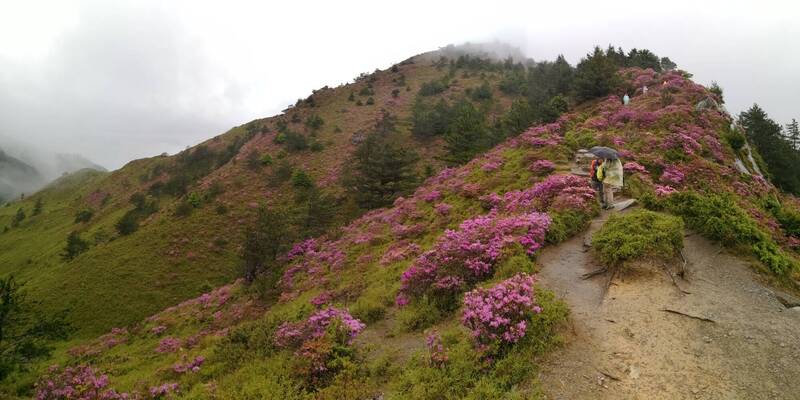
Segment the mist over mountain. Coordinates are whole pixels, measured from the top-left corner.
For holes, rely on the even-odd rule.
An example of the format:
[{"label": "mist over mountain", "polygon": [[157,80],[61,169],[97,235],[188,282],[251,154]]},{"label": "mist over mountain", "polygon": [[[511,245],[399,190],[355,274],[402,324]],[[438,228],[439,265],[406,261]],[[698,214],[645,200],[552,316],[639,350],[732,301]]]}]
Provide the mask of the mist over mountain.
[{"label": "mist over mountain", "polygon": [[58,153],[51,153],[33,148],[16,145],[5,146],[0,142],[0,202],[10,200],[23,194],[30,194],[40,189],[48,183],[62,176],[79,170],[88,169],[100,171],[107,171],[104,167],[93,162],[80,154]]}]

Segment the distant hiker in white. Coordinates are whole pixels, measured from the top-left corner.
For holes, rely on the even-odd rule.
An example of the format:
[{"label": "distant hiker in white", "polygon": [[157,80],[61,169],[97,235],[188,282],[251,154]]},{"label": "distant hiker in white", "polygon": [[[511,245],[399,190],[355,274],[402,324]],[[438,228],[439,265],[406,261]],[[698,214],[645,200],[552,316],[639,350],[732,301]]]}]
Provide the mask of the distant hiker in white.
[{"label": "distant hiker in white", "polygon": [[649,89],[648,88],[645,84],[642,89],[642,94],[645,95],[647,94]]},{"label": "distant hiker in white", "polygon": [[628,105],[630,101],[630,98],[628,94],[626,93],[623,98],[623,103],[624,105]]}]

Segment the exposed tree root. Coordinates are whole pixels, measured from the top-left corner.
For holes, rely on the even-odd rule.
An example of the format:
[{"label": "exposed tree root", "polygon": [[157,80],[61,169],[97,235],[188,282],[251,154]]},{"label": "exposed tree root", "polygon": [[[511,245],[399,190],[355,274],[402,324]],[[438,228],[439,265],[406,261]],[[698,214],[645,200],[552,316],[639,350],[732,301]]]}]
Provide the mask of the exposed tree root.
[{"label": "exposed tree root", "polygon": [[716,323],[717,322],[713,320],[705,317],[702,317],[684,313],[676,310],[665,308],[664,308],[660,310],[662,311],[679,315],[703,321],[714,323]]}]

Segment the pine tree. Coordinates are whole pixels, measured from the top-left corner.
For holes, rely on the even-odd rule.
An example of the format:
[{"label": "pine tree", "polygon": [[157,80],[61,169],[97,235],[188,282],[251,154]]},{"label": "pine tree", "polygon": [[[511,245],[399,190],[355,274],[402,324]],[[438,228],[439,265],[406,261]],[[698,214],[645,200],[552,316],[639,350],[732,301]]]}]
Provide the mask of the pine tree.
[{"label": "pine tree", "polygon": [[793,149],[800,150],[800,127],[798,127],[798,123],[796,119],[792,119],[792,122],[786,125],[786,136],[791,144]]},{"label": "pine tree", "polygon": [[619,83],[619,79],[617,75],[617,65],[608,57],[604,53],[599,47],[595,47],[594,52],[581,60],[576,69],[574,84],[576,95],[579,101],[583,101],[608,95]]},{"label": "pine tree", "polygon": [[261,207],[253,224],[247,229],[241,257],[244,263],[244,277],[247,283],[253,282],[258,275],[267,271],[276,273],[280,262],[278,257],[284,254],[296,237],[291,228],[291,214],[283,209],[276,209]]},{"label": "pine tree", "polygon": [[34,361],[45,358],[51,354],[51,348],[48,342],[54,340],[65,339],[71,330],[62,312],[51,317],[43,317],[41,313],[37,312],[21,290],[21,285],[16,283],[14,275],[0,278],[0,382],[16,371],[24,370]]},{"label": "pine tree", "polygon": [[26,218],[26,214],[22,208],[19,208],[16,213],[12,221],[11,225],[12,227],[16,227]]},{"label": "pine tree", "polygon": [[445,157],[446,161],[451,164],[463,164],[470,160],[477,154],[488,149],[491,144],[489,135],[486,126],[485,115],[471,103],[465,100],[461,100],[454,106],[453,113],[453,118],[448,130],[444,136],[446,149],[448,153]]},{"label": "pine tree", "polygon": [[397,197],[407,193],[416,186],[418,179],[414,166],[419,158],[416,153],[396,143],[390,135],[371,132],[358,147],[354,153],[350,171],[346,174],[345,185],[355,198],[359,206],[366,209],[370,209],[390,205]]},{"label": "pine tree", "polygon": [[767,116],[765,111],[755,104],[748,110],[740,114],[739,123],[745,131],[749,142],[755,146],[767,165],[767,169],[771,176],[773,183],[784,191],[795,194],[800,194],[800,153],[793,148],[789,140],[783,137],[781,126]]},{"label": "pine tree", "polygon": [[80,236],[78,232],[73,231],[68,235],[66,244],[63,252],[61,255],[63,260],[68,261],[72,260],[80,254],[88,250],[89,245],[87,241],[83,240]]},{"label": "pine tree", "polygon": [[38,215],[42,212],[43,208],[43,201],[41,197],[40,197],[36,200],[32,214],[33,216]]}]

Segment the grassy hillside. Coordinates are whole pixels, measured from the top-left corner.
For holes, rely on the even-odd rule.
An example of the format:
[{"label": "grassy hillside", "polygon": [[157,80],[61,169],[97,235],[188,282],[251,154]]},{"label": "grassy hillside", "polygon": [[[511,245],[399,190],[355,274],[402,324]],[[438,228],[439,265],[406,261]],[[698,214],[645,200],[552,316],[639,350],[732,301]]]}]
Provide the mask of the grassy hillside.
[{"label": "grassy hillside", "polygon": [[[133,161],[114,172],[72,179],[72,184],[42,192],[0,208],[0,229],[10,227],[0,235],[0,277],[12,273],[25,282],[29,297],[40,302],[40,309],[50,315],[66,309],[78,338],[95,336],[113,327],[124,326],[164,308],[231,281],[242,274],[237,261],[244,228],[253,220],[257,205],[287,202],[294,195],[291,183],[277,176],[302,169],[315,180],[316,184],[334,195],[340,207],[336,223],[343,223],[361,213],[343,191],[339,177],[359,139],[371,130],[384,109],[397,118],[397,140],[420,153],[419,173],[440,171],[444,164],[437,158],[443,154],[442,137],[421,139],[411,134],[411,107],[423,84],[447,79],[447,87],[424,98],[431,103],[443,99],[451,103],[484,84],[489,88],[491,98],[473,101],[492,118],[503,115],[516,95],[507,95],[497,89],[507,69],[502,62],[487,62],[459,65],[431,54],[413,58],[386,70],[360,76],[353,84],[319,90],[278,116],[252,121],[171,157],[166,155]],[[75,230],[89,245],[88,250],[69,261],[61,256],[68,234]],[[309,147],[293,151],[288,143],[277,143],[281,131],[292,131],[302,136]],[[126,214],[135,214],[139,229],[128,235],[119,234],[115,226]],[[138,193],[144,196],[142,211],[135,211],[130,198]],[[10,226],[19,208],[29,216],[16,227]],[[89,210],[92,215],[86,222],[76,222],[77,214]],[[316,129],[306,122],[318,116],[324,123]],[[30,216],[38,200],[44,205],[40,215]]]},{"label": "grassy hillside", "polygon": [[[266,277],[250,286],[235,282],[155,314],[124,329],[114,329],[102,337],[58,353],[54,360],[63,367],[52,369],[39,384],[72,388],[66,377],[84,382],[105,373],[109,379],[96,390],[114,399],[120,391],[158,398],[284,399],[327,398],[538,398],[537,358],[559,342],[558,332],[569,311],[545,288],[532,285],[538,248],[555,245],[582,230],[598,209],[587,180],[569,174],[576,150],[594,145],[609,145],[621,150],[627,178],[623,194],[638,198],[647,207],[679,215],[687,226],[752,258],[754,266],[779,283],[792,286],[800,276],[795,247],[799,242],[794,226],[798,213],[796,199],[783,196],[760,176],[737,172],[733,164],[738,152],[726,142],[731,133],[730,117],[715,107],[695,106],[714,95],[676,71],[659,74],[651,70],[629,69],[620,71],[621,84],[634,94],[628,107],[616,95],[585,103],[552,123],[531,128],[463,166],[444,170],[427,180],[413,195],[397,200],[392,207],[373,211],[325,236],[297,244],[288,254],[277,287]],[[164,224],[151,222],[146,229],[170,229]],[[651,88],[647,95],[633,90],[645,84]],[[232,163],[224,168],[241,168]]]}]

